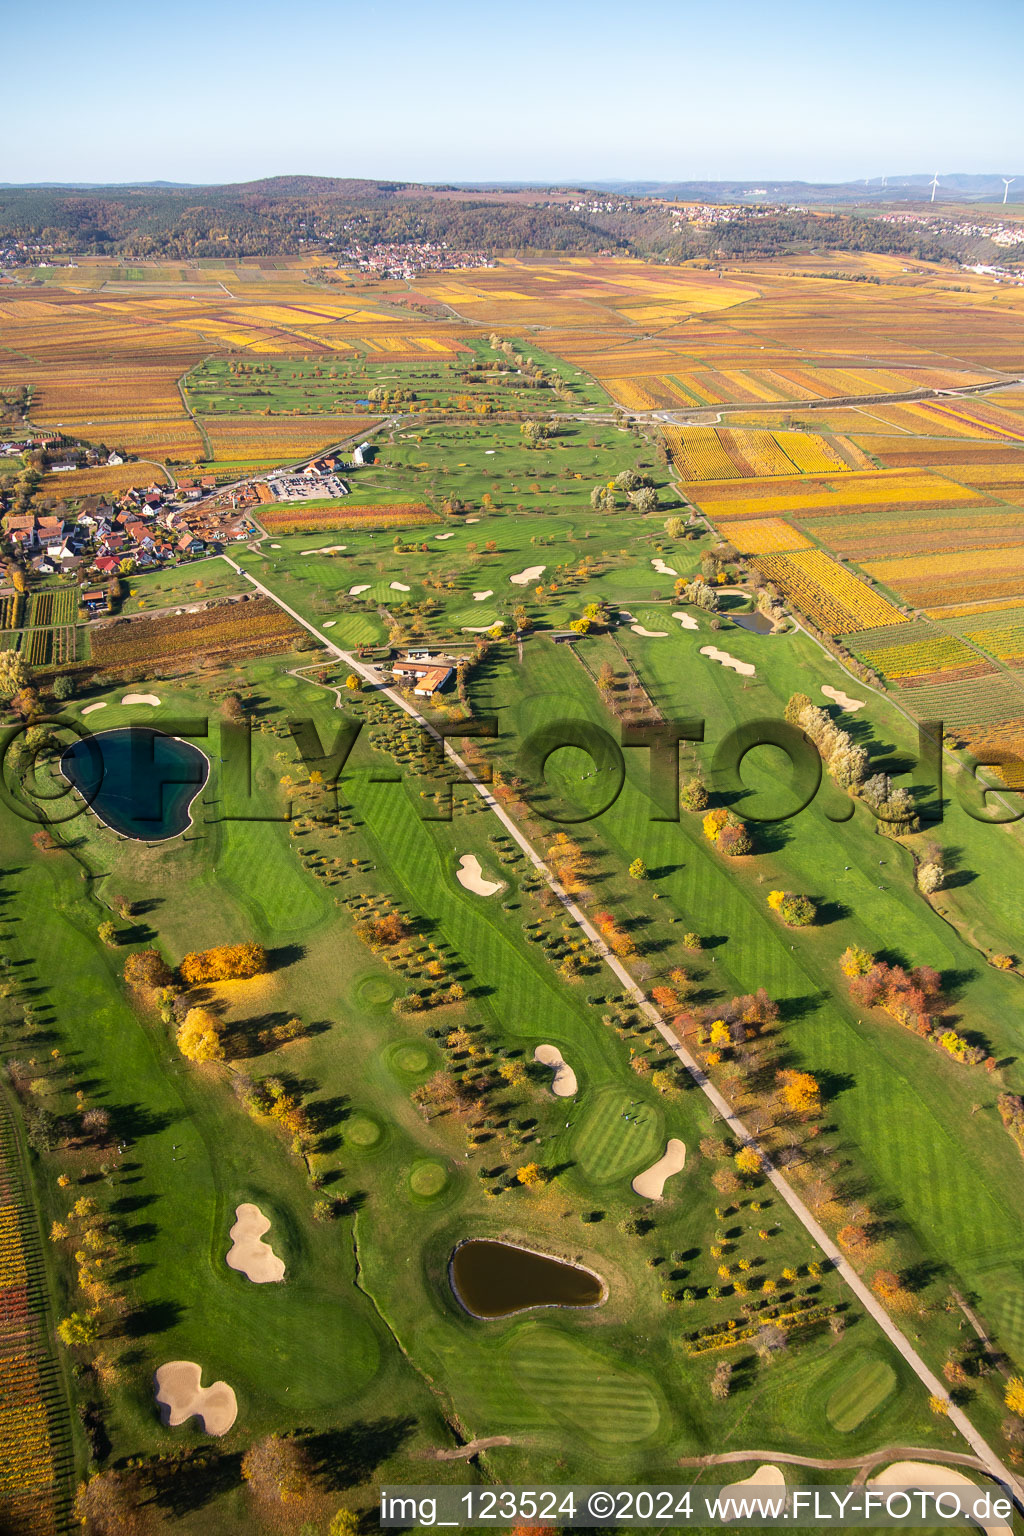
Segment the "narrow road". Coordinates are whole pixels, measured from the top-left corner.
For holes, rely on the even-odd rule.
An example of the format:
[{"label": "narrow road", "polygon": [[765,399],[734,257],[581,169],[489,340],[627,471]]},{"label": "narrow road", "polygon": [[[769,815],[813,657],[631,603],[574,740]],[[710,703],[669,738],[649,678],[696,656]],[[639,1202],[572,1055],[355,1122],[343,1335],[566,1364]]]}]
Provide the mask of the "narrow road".
[{"label": "narrow road", "polygon": [[868,1472],[881,1462],[893,1462],[910,1459],[935,1463],[953,1464],[983,1471],[988,1470],[977,1457],[964,1453],[945,1451],[934,1447],[926,1448],[891,1446],[848,1458],[832,1459],[805,1456],[793,1453],[757,1449],[733,1451],[688,1458],[679,1458],[677,1465],[698,1468],[765,1460],[821,1470],[842,1470],[859,1469],[860,1475],[853,1480],[855,1485],[864,1479]]},{"label": "narrow road", "polygon": [[931,1395],[947,1403],[949,1420],[964,1438],[985,1470],[1007,1488],[1024,1512],[1024,1486],[1003,1463],[963,1410],[950,1402],[945,1384],[934,1374],[790,1184],[777,1169],[727,1101],[611,950],[579,906],[572,900],[516,824],[484,783],[453,747],[416,708],[393,689],[383,685],[375,671],[338,646],[263,583],[245,571],[226,555],[221,556],[242,576],[285,611],[338,659],[376,688],[438,741],[444,752],[493,813],[561,903],[566,912],[649,1022],[653,1025],[712,1106],[739,1145],[753,1148],[761,1156],[766,1177],[867,1313],[873,1319]]}]

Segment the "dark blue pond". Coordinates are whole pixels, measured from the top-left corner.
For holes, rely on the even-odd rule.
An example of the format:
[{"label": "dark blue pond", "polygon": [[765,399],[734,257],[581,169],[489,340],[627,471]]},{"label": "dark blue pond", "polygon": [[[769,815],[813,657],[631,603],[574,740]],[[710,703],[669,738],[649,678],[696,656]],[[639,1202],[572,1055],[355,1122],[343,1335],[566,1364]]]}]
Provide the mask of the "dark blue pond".
[{"label": "dark blue pond", "polygon": [[60,769],[105,824],[124,836],[148,842],[167,840],[185,831],[191,823],[190,806],[207,781],[210,765],[205,755],[191,743],[147,727],[132,726],[99,732],[73,743],[62,755]]}]

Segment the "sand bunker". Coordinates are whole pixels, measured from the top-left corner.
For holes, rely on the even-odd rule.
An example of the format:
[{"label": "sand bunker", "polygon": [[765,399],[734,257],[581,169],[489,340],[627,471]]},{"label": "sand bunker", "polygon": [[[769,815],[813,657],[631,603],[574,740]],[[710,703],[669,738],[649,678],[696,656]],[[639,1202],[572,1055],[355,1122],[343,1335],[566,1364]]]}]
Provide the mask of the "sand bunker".
[{"label": "sand bunker", "polygon": [[[347,547],[346,545],[332,545],[309,549],[304,549],[299,553],[303,556],[309,556],[318,553],[331,553],[344,551]],[[271,548],[280,548],[280,545],[272,545]]]},{"label": "sand bunker", "polygon": [[842,691],[830,685],[823,685],[820,692],[825,696],[831,699],[845,711],[852,712],[864,707],[866,701],[849,696]]},{"label": "sand bunker", "polygon": [[84,707],[80,713],[84,716],[108,706],[104,700],[99,702],[95,702]]},{"label": "sand bunker", "polygon": [[441,541],[450,539],[454,536],[454,532],[448,531],[434,536],[435,540]]},{"label": "sand bunker", "polygon": [[150,694],[130,693],[123,696],[121,700],[122,705],[146,705],[156,707],[160,705],[161,701],[156,695]]},{"label": "sand bunker", "polygon": [[280,549],[282,546],[278,543],[271,543],[269,547],[272,549]]},{"label": "sand bunker", "polygon": [[490,881],[484,878],[479,860],[475,854],[468,854],[461,857],[460,866],[456,871],[456,877],[463,887],[480,896],[490,896],[502,889],[503,881]]},{"label": "sand bunker", "polygon": [[528,566],[523,572],[509,576],[510,583],[520,586],[526,586],[532,581],[540,577],[546,569],[545,565]]},{"label": "sand bunker", "polygon": [[465,523],[470,524],[474,524],[479,522],[480,518],[477,516],[469,516],[464,519]]},{"label": "sand bunker", "polygon": [[389,584],[391,589],[406,592],[410,591],[410,586],[406,584],[397,581],[393,581]]},{"label": "sand bunker", "polygon": [[325,621],[322,627],[325,629],[330,627],[334,627],[337,621],[332,619],[333,620]]},{"label": "sand bunker", "polygon": [[155,1373],[156,1400],[161,1409],[163,1422],[170,1427],[177,1427],[193,1415],[200,1419],[205,1433],[218,1436],[228,1432],[237,1417],[237,1401],[233,1390],[225,1381],[217,1381],[207,1388],[201,1387],[202,1368],[197,1364],[187,1361],[173,1361],[160,1366]]},{"label": "sand bunker", "polygon": [[644,637],[653,638],[666,637],[668,632],[662,631],[652,631],[644,627],[642,624],[635,623],[630,626],[632,631]]},{"label": "sand bunker", "polygon": [[667,1143],[665,1152],[659,1160],[646,1170],[636,1176],[632,1182],[632,1189],[639,1195],[650,1200],[662,1200],[664,1187],[668,1178],[682,1170],[684,1166],[686,1153],[685,1144],[677,1138],[670,1138]]},{"label": "sand bunker", "polygon": [[683,610],[673,611],[671,616],[679,621],[683,629],[696,631],[700,628],[695,617]]},{"label": "sand bunker", "polygon": [[370,584],[357,584],[349,588],[349,594],[354,596],[359,595],[370,589]]},{"label": "sand bunker", "polygon": [[493,589],[488,589],[483,591],[475,592],[473,594],[474,601],[479,602],[485,600],[493,595]]},{"label": "sand bunker", "polygon": [[678,575],[678,571],[674,568],[668,565],[662,558],[658,557],[651,560],[652,567],[660,574],[675,577]]},{"label": "sand bunker", "polygon": [[701,653],[744,676],[754,676],[756,670],[754,665],[739,660],[714,646],[707,646],[699,648]]},{"label": "sand bunker", "polygon": [[478,626],[462,626],[462,633],[484,634],[488,633],[494,626],[497,621],[493,619],[489,624]]},{"label": "sand bunker", "polygon": [[575,1072],[565,1061],[560,1052],[553,1044],[543,1044],[536,1047],[533,1058],[541,1064],[553,1069],[553,1078],[550,1089],[554,1095],[561,1098],[574,1097],[579,1089]]},{"label": "sand bunker", "polygon": [[741,1489],[754,1486],[768,1488],[785,1488],[785,1477],[780,1467],[774,1464],[761,1464],[750,1477],[737,1482],[729,1484],[723,1487],[721,1496],[726,1497]]},{"label": "sand bunker", "polygon": [[233,1245],[226,1255],[226,1262],[229,1267],[246,1275],[254,1283],[278,1282],[284,1279],[285,1264],[263,1240],[263,1234],[270,1230],[271,1223],[254,1203],[243,1203],[236,1207],[236,1220],[228,1233]]},{"label": "sand bunker", "polygon": [[[890,1465],[868,1482],[868,1487],[876,1486],[926,1491],[961,1488],[978,1490],[979,1486],[963,1474],[945,1466],[914,1461],[902,1461]],[[967,1522],[985,1531],[988,1536],[1007,1536],[1008,1526],[994,1521],[973,1521]]]}]

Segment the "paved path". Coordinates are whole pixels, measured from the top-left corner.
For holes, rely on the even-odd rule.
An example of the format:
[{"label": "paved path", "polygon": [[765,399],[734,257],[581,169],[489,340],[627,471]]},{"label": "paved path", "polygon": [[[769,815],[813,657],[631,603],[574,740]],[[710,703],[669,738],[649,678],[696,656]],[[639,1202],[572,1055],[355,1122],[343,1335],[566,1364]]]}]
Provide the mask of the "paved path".
[{"label": "paved path", "polygon": [[753,1461],[767,1461],[823,1470],[845,1470],[858,1469],[858,1475],[853,1481],[855,1486],[863,1482],[870,1471],[881,1462],[894,1462],[902,1460],[915,1460],[956,1465],[987,1472],[988,1470],[978,1457],[969,1454],[937,1449],[894,1446],[886,1447],[849,1458],[835,1459],[821,1458],[771,1450],[740,1450],[689,1458],[679,1458],[677,1464],[686,1467],[702,1468]]},{"label": "paved path", "polygon": [[740,1145],[753,1147],[761,1156],[767,1178],[854,1295],[931,1394],[948,1402],[948,1418],[970,1446],[983,1468],[1009,1489],[1024,1511],[1024,1486],[1005,1465],[963,1411],[949,1401],[947,1388],[918,1353],[787,1180],[781,1174],[729,1104],[606,943],[578,905],[569,896],[519,828],[480,778],[414,705],[382,683],[378,673],[335,644],[261,582],[223,555],[236,571],[277,604],[331,652],[393,702],[439,742],[445,754],[470,783],[511,836],[629,996],[655,1028],[711,1104],[731,1135]]}]

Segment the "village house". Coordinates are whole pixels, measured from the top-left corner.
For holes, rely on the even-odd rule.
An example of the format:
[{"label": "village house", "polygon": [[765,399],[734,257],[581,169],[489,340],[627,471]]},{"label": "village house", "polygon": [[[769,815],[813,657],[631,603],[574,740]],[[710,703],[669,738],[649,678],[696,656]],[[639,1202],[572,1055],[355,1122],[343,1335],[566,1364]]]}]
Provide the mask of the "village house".
[{"label": "village house", "polygon": [[443,690],[453,675],[452,667],[435,659],[426,658],[418,661],[406,660],[396,662],[392,668],[394,678],[401,682],[412,682],[414,695],[425,697],[430,697]]}]

